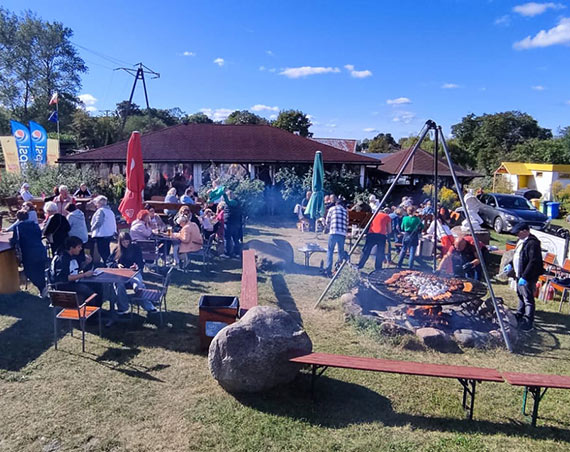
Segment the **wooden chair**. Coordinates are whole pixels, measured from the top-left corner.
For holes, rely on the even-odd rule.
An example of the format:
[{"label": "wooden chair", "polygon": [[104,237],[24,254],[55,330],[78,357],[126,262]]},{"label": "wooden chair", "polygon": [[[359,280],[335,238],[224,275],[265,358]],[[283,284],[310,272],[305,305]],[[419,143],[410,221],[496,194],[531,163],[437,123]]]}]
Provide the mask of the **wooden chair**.
[{"label": "wooden chair", "polygon": [[[54,346],[57,351],[58,336],[57,331],[57,321],[60,320],[79,321],[82,332],[82,351],[85,352],[85,324],[88,319],[97,313],[99,314],[99,334],[101,337],[101,308],[96,306],[90,306],[89,302],[96,298],[98,294],[93,294],[82,303],[80,303],[77,293],[68,291],[50,290],[49,294],[53,310],[54,324]],[[73,337],[73,328],[71,328],[71,334]],[[62,308],[57,312],[57,308]]]},{"label": "wooden chair", "polygon": [[150,282],[144,282],[150,287],[143,289],[137,290],[134,295],[130,298],[131,302],[131,312],[133,312],[134,305],[136,305],[137,313],[140,312],[140,301],[144,300],[152,302],[159,310],[160,319],[160,323],[162,326],[163,319],[162,315],[163,307],[166,314],[167,310],[167,303],[166,299],[171,277],[174,267],[170,267],[165,276],[155,272],[147,272],[148,275],[152,275],[156,277],[160,280],[160,283]]}]

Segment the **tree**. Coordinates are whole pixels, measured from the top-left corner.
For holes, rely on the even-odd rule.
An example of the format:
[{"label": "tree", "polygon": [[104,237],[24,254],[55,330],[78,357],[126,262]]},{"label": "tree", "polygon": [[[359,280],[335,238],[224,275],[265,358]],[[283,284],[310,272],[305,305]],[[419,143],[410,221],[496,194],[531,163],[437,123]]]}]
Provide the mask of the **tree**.
[{"label": "tree", "polygon": [[511,154],[509,158],[515,161],[538,163],[565,164],[570,164],[570,148],[565,145],[564,139],[560,138],[556,139],[544,140],[534,138],[517,145]]},{"label": "tree", "polygon": [[128,138],[133,131],[138,131],[142,133],[146,133],[156,131],[168,127],[162,120],[158,118],[148,114],[143,114],[145,115],[130,116],[127,118],[124,129],[123,138]]},{"label": "tree", "polygon": [[124,120],[128,116],[135,116],[142,115],[143,113],[140,108],[136,103],[130,103],[126,100],[120,102],[116,104],[115,112],[118,117]]},{"label": "tree", "polygon": [[201,112],[200,112],[185,116],[187,117],[182,120],[186,123],[191,124],[209,124],[213,123],[213,120],[208,117],[205,113]]},{"label": "tree", "polygon": [[272,122],[272,126],[286,130],[292,133],[297,132],[300,136],[307,137],[312,137],[313,135],[309,130],[312,124],[306,114],[299,110],[281,110],[276,120]]},{"label": "tree", "polygon": [[246,110],[241,110],[243,111],[236,110],[229,115],[225,122],[227,124],[237,125],[252,124],[268,124],[267,120]]},{"label": "tree", "polygon": [[0,103],[8,107],[12,114],[24,122],[30,119],[30,107],[35,104],[47,104],[51,95],[55,92],[68,95],[71,99],[76,96],[81,86],[80,74],[87,71],[84,61],[80,58],[71,42],[72,30],[57,22],[45,22],[29,11],[19,16],[0,7]]},{"label": "tree", "polygon": [[499,113],[482,115],[478,117],[472,114],[463,118],[461,123],[452,126],[452,132],[458,143],[467,153],[470,160],[475,161],[478,169],[490,174],[497,168],[502,160],[510,160],[516,146],[530,139],[548,140],[552,138],[551,130],[540,127],[535,119],[530,115],[516,111],[510,111]]},{"label": "tree", "polygon": [[369,141],[368,146],[368,152],[373,153],[390,153],[399,150],[400,148],[399,144],[395,140],[390,133],[380,133],[373,138],[373,139]]}]

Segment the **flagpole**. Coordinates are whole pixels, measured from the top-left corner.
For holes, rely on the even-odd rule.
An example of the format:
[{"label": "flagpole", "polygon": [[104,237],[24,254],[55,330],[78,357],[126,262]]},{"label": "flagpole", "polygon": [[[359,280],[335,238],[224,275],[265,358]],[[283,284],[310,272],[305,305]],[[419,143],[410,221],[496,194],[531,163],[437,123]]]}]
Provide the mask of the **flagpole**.
[{"label": "flagpole", "polygon": [[56,122],[58,141],[58,149],[59,147],[60,135],[59,118],[58,106],[59,104],[59,99],[57,99],[56,104],[56,108],[57,122]]}]

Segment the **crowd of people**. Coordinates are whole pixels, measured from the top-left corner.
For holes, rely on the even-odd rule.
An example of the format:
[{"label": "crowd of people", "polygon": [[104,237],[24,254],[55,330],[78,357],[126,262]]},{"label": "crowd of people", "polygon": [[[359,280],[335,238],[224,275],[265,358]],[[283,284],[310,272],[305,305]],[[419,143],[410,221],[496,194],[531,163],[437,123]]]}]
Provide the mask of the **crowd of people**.
[{"label": "crowd of people", "polygon": [[[151,204],[145,204],[127,230],[119,231],[120,223],[104,195],[94,196],[84,183],[71,195],[68,186],[62,185],[55,188],[52,196],[42,198],[44,219],[40,221],[33,201],[39,201],[30,192],[30,184],[24,183],[18,192],[23,201],[14,223],[6,228],[5,232],[13,232],[12,243],[17,252],[26,276],[43,296],[47,296],[48,283],[62,290],[73,290],[84,300],[98,291],[95,284],[83,284],[80,280],[93,276],[93,269],[98,266],[129,268],[137,272],[129,285],[136,291],[144,289],[142,274],[145,264],[140,245],[141,241],[153,241],[160,255],[165,256],[164,265],[187,266],[190,255],[201,251],[206,243],[217,246],[220,256],[229,258],[240,257],[243,238],[243,216],[241,203],[230,190],[216,184],[206,200],[201,200],[191,187],[185,188],[182,195],[178,196],[175,187],[171,188],[166,195],[165,202],[180,204],[179,210],[166,210],[158,212]],[[123,285],[115,285],[111,298],[119,315],[128,312],[128,298]],[[92,209],[88,219],[85,214],[85,203],[78,203],[79,199],[88,200]],[[143,308],[150,312],[157,311],[155,306],[142,300]],[[189,206],[200,204],[199,212]],[[96,303],[102,303],[102,297],[98,295]]]},{"label": "crowd of people", "polygon": [[[350,211],[374,213],[372,220],[365,231],[366,237],[356,268],[363,269],[374,248],[376,248],[374,266],[375,270],[381,270],[386,263],[401,268],[407,256],[407,267],[412,269],[419,257],[417,252],[420,238],[434,244],[434,237],[438,238],[435,245],[439,263],[436,272],[475,280],[483,280],[483,261],[488,263],[489,255],[488,246],[465,231],[455,232],[459,217],[440,204],[435,210],[430,199],[415,207],[412,197],[404,197],[399,205],[380,209],[380,203],[375,195],[370,195],[368,204],[362,200],[348,207],[344,198],[329,194],[325,199],[325,215],[324,225],[329,234],[326,261],[323,270],[324,275],[329,277],[333,276],[333,262],[335,248],[338,254],[337,268],[343,260],[349,259],[345,246],[345,241],[349,233],[349,219]],[[502,271],[517,280],[518,309],[515,314],[523,331],[533,329],[535,304],[534,298],[538,279],[544,270],[540,241],[530,233],[528,224],[520,223],[511,231],[518,239],[512,261]],[[399,248],[396,262],[392,262],[392,250]],[[306,206],[311,196],[309,191],[304,201]]]}]

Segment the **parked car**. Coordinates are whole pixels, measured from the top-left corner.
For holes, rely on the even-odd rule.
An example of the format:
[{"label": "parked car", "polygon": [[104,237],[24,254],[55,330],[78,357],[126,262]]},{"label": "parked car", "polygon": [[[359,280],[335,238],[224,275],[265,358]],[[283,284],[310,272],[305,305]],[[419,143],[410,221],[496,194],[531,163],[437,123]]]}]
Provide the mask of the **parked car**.
[{"label": "parked car", "polygon": [[525,188],[523,189],[518,190],[513,194],[517,195],[522,196],[529,200],[542,198],[542,194],[538,191],[534,189],[531,189]]},{"label": "parked car", "polygon": [[478,197],[482,205],[479,209],[479,214],[485,223],[490,226],[497,232],[510,231],[517,224],[523,222],[534,228],[543,229],[549,221],[547,216],[535,208],[527,199],[522,196],[493,193],[486,193]]}]

